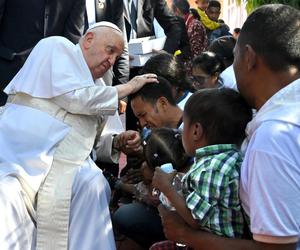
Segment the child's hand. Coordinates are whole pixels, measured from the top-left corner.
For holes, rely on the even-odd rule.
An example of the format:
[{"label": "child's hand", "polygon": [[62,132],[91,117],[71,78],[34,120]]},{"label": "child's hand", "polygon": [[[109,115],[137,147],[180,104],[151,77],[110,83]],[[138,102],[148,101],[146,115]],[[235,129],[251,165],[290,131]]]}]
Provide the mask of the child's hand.
[{"label": "child's hand", "polygon": [[140,169],[129,169],[127,173],[123,178],[122,176],[122,181],[128,184],[135,184],[143,180],[143,177]]},{"label": "child's hand", "polygon": [[145,197],[144,201],[145,203],[154,207],[157,207],[160,203],[160,201],[158,197],[156,196],[154,196],[149,192],[147,196]]},{"label": "child's hand", "polygon": [[176,171],[174,171],[171,173],[166,173],[159,168],[161,167],[156,167],[152,181],[152,183],[153,187],[158,189],[165,194],[172,188],[172,181],[175,175],[176,175]]},{"label": "child's hand", "polygon": [[171,211],[167,209],[162,205],[159,205],[158,208],[164,230],[164,233],[167,239],[172,240],[178,242],[187,243],[181,241],[181,236],[182,236],[184,232],[190,231],[191,229],[185,222],[180,215],[178,215],[176,211]]}]

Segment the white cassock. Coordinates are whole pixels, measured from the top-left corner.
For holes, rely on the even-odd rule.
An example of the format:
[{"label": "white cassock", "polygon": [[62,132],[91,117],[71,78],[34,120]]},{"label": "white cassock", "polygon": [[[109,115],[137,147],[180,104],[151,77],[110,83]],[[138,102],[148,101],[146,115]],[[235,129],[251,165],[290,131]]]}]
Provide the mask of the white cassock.
[{"label": "white cassock", "polygon": [[[5,107],[0,116],[0,243],[0,249],[100,249],[106,250],[115,249],[115,245],[109,211],[110,188],[100,169],[96,166],[89,156],[95,137],[97,126],[104,115],[113,115],[118,108],[118,96],[115,87],[95,86],[92,76],[84,59],[79,45],[74,45],[66,39],[61,37],[50,37],[40,41],[31,53],[23,67],[4,91],[10,95],[9,102]],[[65,218],[59,216],[61,212],[70,216],[67,220],[67,243],[63,241],[57,233],[61,228],[63,232]],[[67,181],[71,181],[70,190],[70,212],[68,206],[59,206],[69,202],[63,202],[68,191]],[[51,180],[52,169],[55,164],[57,173],[55,180]],[[40,225],[41,238],[37,241],[38,236],[36,224]],[[42,186],[46,191],[46,198],[39,194]],[[38,206],[48,208],[41,212],[37,211]],[[68,169],[69,164],[74,169],[73,174]],[[47,187],[49,183],[55,184]]]}]

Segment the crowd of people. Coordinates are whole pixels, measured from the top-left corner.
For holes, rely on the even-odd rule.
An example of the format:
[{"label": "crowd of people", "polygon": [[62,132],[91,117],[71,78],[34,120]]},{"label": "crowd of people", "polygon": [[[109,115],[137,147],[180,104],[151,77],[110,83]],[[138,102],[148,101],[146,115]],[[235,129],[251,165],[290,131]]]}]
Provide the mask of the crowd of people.
[{"label": "crowd of people", "polygon": [[[300,250],[300,96],[300,11],[288,5],[278,4],[263,5],[252,12],[241,27],[230,33],[227,25],[219,19],[221,4],[214,0],[195,0],[197,7],[193,10],[187,0],[156,1],[146,0],[115,1],[111,0],[75,0],[63,3],[57,1],[46,2],[7,0],[0,3],[0,212],[0,249],[88,249],[119,250],[202,249]],[[154,27],[158,22],[167,37],[162,51],[158,51],[141,67],[130,67],[131,56],[127,50],[130,39],[155,35]],[[125,113],[126,125],[124,130],[118,116]],[[127,162],[124,168],[119,167],[120,158],[126,156]]]}]

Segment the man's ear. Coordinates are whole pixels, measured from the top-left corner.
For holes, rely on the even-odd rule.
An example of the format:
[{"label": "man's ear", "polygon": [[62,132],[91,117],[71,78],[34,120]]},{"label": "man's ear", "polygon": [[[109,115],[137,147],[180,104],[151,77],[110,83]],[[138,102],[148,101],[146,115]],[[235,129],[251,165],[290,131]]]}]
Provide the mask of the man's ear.
[{"label": "man's ear", "polygon": [[82,44],[84,49],[88,49],[92,46],[92,42],[94,38],[94,33],[91,32],[87,32],[84,37],[83,42]]},{"label": "man's ear", "polygon": [[167,111],[167,107],[169,106],[169,102],[166,97],[162,96],[160,97],[159,97],[156,103],[158,108],[159,109],[165,112]]},{"label": "man's ear", "polygon": [[197,122],[193,124],[191,130],[192,128],[193,133],[193,137],[194,141],[201,141],[203,139],[204,133],[203,128],[201,124],[202,123]]},{"label": "man's ear", "polygon": [[247,44],[245,47],[245,54],[247,62],[247,67],[248,71],[253,70],[251,69],[255,68],[257,61],[257,57],[256,53],[253,49],[251,45]]}]

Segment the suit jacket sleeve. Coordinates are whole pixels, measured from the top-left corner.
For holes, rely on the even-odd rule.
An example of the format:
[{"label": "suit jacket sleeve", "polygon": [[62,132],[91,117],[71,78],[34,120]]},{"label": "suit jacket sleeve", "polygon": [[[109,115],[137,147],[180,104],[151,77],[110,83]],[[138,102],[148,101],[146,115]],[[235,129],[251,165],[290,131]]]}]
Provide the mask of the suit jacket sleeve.
[{"label": "suit jacket sleeve", "polygon": [[71,11],[70,12],[65,24],[64,30],[64,34],[63,36],[67,38],[75,44],[78,43],[79,39],[82,35],[84,30],[85,18],[85,0],[75,0]]},{"label": "suit jacket sleeve", "polygon": [[165,51],[172,54],[178,49],[181,37],[182,29],[182,28],[176,16],[172,14],[172,13],[167,5],[167,2],[164,0],[158,0],[156,4],[154,15],[157,20],[164,30],[165,33],[167,37],[166,42],[164,48]]},{"label": "suit jacket sleeve", "polygon": [[96,155],[96,159],[99,161],[107,163],[113,163],[117,164],[119,160],[120,156],[120,152],[113,148],[113,134],[106,134],[99,136],[99,134],[96,138],[94,148]]},{"label": "suit jacket sleeve", "polygon": [[[14,56],[14,51],[1,45],[1,42],[0,45],[0,59],[3,58],[7,60],[13,60]],[[0,0],[0,25],[2,21],[2,20],[5,10],[6,0]]]},{"label": "suit jacket sleeve", "polygon": [[112,10],[114,11],[113,16],[114,20],[112,22],[118,26],[122,31],[124,35],[124,50],[122,54],[118,60],[116,62],[113,68],[114,73],[113,84],[113,85],[122,84],[128,82],[129,78],[129,59],[128,48],[128,44],[126,36],[125,26],[123,12],[123,1],[114,0],[116,1],[112,1]]},{"label": "suit jacket sleeve", "polygon": [[5,4],[6,0],[0,0],[0,23],[1,23],[5,9]]},{"label": "suit jacket sleeve", "polygon": [[129,64],[128,45],[126,40],[125,43],[124,50],[120,57],[116,62],[113,68],[114,74],[113,82],[113,86],[126,83],[129,81]]}]

